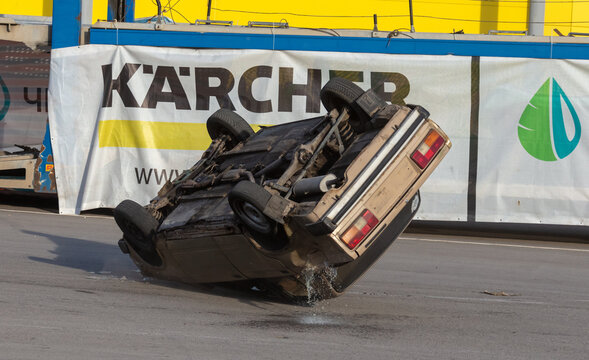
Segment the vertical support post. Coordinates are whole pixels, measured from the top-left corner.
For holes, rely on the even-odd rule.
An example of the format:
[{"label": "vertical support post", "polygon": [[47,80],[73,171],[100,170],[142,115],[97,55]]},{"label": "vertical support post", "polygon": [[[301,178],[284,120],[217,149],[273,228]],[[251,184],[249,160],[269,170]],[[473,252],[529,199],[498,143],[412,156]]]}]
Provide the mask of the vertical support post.
[{"label": "vertical support post", "polygon": [[108,0],[108,12],[107,17],[108,21],[129,22],[135,22],[135,0]]},{"label": "vertical support post", "polygon": [[539,36],[543,36],[544,30],[545,3],[545,0],[530,0],[529,3],[528,26],[528,35]]},{"label": "vertical support post", "polygon": [[207,21],[210,21],[210,16],[212,4],[212,0],[208,0],[207,11]]},{"label": "vertical support post", "polygon": [[[52,49],[56,49],[75,46],[79,46],[80,42],[82,17],[82,7],[81,0],[60,0],[58,1],[53,1],[53,12],[51,34],[51,43]],[[43,140],[42,150],[39,157],[35,171],[35,176],[39,176],[39,187],[35,191],[48,192],[56,192],[55,173],[53,167],[53,157],[51,143],[51,137],[49,123],[47,123],[45,136]]]},{"label": "vertical support post", "polygon": [[477,181],[478,173],[478,161],[479,121],[480,99],[480,56],[473,56],[471,59],[471,102],[470,125],[469,161],[467,196],[467,220],[470,224],[476,222]]},{"label": "vertical support post", "polygon": [[60,0],[53,2],[52,36],[52,49],[74,46],[78,46],[80,44],[81,22],[81,0]]},{"label": "vertical support post", "polygon": [[81,0],[81,24],[84,25],[91,25],[92,23],[92,5],[93,1],[91,0]]},{"label": "vertical support post", "polygon": [[410,32],[413,33],[415,32],[414,24],[413,19],[412,0],[409,0],[409,4],[410,20]]}]

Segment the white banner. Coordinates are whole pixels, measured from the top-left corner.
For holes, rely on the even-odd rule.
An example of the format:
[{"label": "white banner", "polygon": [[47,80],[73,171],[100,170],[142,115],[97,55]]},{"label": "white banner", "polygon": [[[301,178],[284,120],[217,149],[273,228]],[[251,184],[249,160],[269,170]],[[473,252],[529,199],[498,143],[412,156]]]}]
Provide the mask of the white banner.
[{"label": "white banner", "polygon": [[89,45],[80,47],[52,50],[49,101],[49,115],[58,186],[60,213],[78,213],[82,210],[103,207],[115,207],[122,199],[131,198],[145,205],[169,177],[173,177],[196,162],[210,141],[204,125],[208,116],[221,107],[232,107],[252,125],[272,125],[317,116],[325,111],[320,104],[319,89],[333,76],[346,76],[365,89],[384,83],[376,89],[382,96],[422,105],[431,112],[431,116],[450,136],[455,146],[422,190],[423,203],[417,218],[433,220],[465,220],[468,173],[468,153],[470,106],[470,57],[367,54],[318,52],[249,50],[200,50],[128,46]]},{"label": "white banner", "polygon": [[585,217],[589,212],[589,167],[585,166],[589,153],[589,99],[587,92],[587,81],[589,77],[589,61],[492,58],[481,58],[479,147],[477,179],[476,220],[490,222],[539,223],[574,225],[588,225]]}]

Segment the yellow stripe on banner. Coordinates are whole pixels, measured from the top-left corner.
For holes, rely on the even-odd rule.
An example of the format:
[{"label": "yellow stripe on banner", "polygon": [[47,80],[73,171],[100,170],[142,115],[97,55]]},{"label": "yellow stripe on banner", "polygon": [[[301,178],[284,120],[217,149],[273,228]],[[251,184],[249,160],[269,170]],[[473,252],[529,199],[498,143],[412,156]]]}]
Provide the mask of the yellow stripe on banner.
[{"label": "yellow stripe on banner", "polygon": [[[206,124],[196,123],[159,122],[147,121],[124,120],[101,120],[98,127],[99,147],[120,147],[161,149],[180,150],[206,150],[210,144],[211,140],[206,129]],[[256,131],[260,128],[255,125],[251,127]]]}]

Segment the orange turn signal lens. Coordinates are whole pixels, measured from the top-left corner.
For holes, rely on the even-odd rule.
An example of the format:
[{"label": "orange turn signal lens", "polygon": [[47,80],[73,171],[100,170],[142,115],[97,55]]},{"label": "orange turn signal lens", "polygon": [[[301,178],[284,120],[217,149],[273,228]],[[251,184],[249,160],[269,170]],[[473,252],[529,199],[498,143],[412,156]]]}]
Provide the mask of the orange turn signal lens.
[{"label": "orange turn signal lens", "polygon": [[418,166],[423,169],[428,165],[431,160],[440,149],[444,143],[444,140],[440,134],[434,130],[431,130],[418,147],[412,155],[411,157]]}]

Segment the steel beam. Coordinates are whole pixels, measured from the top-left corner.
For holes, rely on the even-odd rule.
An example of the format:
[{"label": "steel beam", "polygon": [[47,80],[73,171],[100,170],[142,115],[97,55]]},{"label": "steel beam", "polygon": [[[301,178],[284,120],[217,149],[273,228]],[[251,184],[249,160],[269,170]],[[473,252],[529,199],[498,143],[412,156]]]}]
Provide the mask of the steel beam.
[{"label": "steel beam", "polygon": [[61,0],[57,1],[53,1],[52,41],[52,48],[54,49],[73,46],[77,46],[80,44],[81,22],[82,15],[81,12],[81,0]]}]

